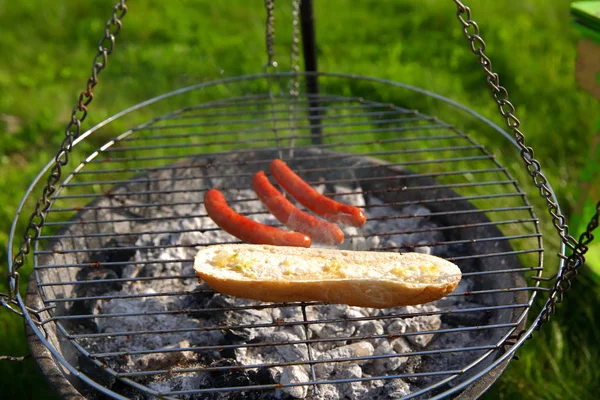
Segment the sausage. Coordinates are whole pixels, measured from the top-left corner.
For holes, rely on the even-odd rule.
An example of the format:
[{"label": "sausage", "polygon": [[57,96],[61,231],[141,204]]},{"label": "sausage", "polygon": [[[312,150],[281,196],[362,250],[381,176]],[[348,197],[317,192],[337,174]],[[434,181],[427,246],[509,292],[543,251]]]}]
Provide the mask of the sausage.
[{"label": "sausage", "polygon": [[259,223],[236,212],[229,206],[223,194],[218,189],[211,189],[205,194],[204,203],[208,215],[221,229],[245,242],[253,244],[266,244],[278,246],[310,247],[312,243],[312,239],[308,236],[302,233],[285,231],[274,227]]},{"label": "sausage", "polygon": [[338,245],[344,242],[344,233],[338,226],[309,214],[299,209],[283,196],[283,194],[273,186],[267,177],[264,171],[259,171],[253,176],[252,187],[261,201],[272,214],[282,223],[292,230],[309,235],[314,241],[329,245]]},{"label": "sausage", "polygon": [[360,227],[366,222],[366,216],[363,211],[356,207],[341,203],[320,194],[288,167],[285,162],[279,159],[274,159],[270,165],[270,170],[280,186],[281,186],[302,205],[316,214],[332,222],[337,222],[349,225]]}]

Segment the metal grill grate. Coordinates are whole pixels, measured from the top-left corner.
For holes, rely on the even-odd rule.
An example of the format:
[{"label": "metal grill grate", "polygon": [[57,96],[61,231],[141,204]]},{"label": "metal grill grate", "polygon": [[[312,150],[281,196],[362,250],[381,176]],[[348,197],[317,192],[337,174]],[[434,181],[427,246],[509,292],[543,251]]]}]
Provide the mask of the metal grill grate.
[{"label": "metal grill grate", "polygon": [[[539,283],[530,277],[541,277],[543,248],[537,218],[515,179],[487,151],[464,132],[438,118],[383,101],[327,94],[295,97],[254,94],[227,97],[182,108],[134,127],[97,148],[68,176],[53,196],[53,204],[35,250],[35,279],[44,311],[42,325],[55,352],[64,356],[64,363],[92,381],[98,390],[127,397],[135,391],[170,399],[230,392],[258,398],[272,393],[289,394],[292,387],[306,387],[309,395],[320,395],[328,384],[341,387],[356,382],[389,382],[400,379],[410,385],[408,398],[439,395],[465,385],[497,364],[509,336],[523,323]],[[252,174],[276,157],[286,159],[300,175],[334,198],[363,197],[369,219],[364,229],[346,235],[346,240],[374,251],[428,251],[457,263],[464,271],[463,285],[434,308],[408,308],[385,314],[322,317],[330,305],[318,303],[278,304],[232,303],[211,305],[200,301],[214,295],[210,289],[197,285],[190,267],[197,249],[208,244],[238,242],[215,227],[193,227],[190,222],[207,218],[202,206],[203,193],[215,185],[225,192],[232,206],[252,218],[269,218],[265,210],[246,211],[257,200],[248,190]],[[196,374],[238,374],[242,371],[261,371],[294,366],[306,367],[309,379],[299,382],[230,381],[210,387],[160,389],[160,384]],[[412,337],[434,337],[426,346],[390,353],[320,359],[316,356],[327,343],[378,343]],[[205,353],[231,354],[242,349],[263,349],[299,346],[307,350],[299,360],[229,365],[202,363],[196,358]],[[370,363],[394,359],[420,360],[418,367],[392,370],[378,375],[322,378],[319,365]],[[389,323],[433,316],[442,322],[437,328],[363,334],[344,332],[344,326],[374,322]],[[138,348],[142,337],[167,337],[179,334],[188,337],[224,335],[226,342],[159,345],[153,348]],[[233,341],[229,332],[256,332],[299,327],[298,340]],[[270,321],[221,324],[206,315],[231,315],[273,309],[287,317]],[[187,304],[187,307],[119,311],[119,304],[135,301],[156,304]],[[188,234],[203,234],[207,239],[153,244],[150,237]],[[202,325],[160,326],[170,316],[206,321]],[[148,356],[176,360],[167,368],[161,360],[138,369],[132,360]],[[315,336],[314,328],[324,324],[339,327],[338,334]],[[478,343],[454,345],[453,339],[471,333]],[[137,329],[115,329],[120,321],[140,320]],[[124,276],[122,271],[134,265],[141,276]],[[410,238],[427,234],[437,240],[410,242]],[[319,130],[323,141],[315,145],[310,137]],[[407,221],[407,228],[387,230],[391,225]],[[142,275],[145,268],[163,272],[157,275]],[[462,354],[460,366],[448,361]],[[396,237],[408,238],[403,244],[392,243]],[[105,350],[117,340],[118,350]],[[116,304],[109,312],[102,312],[109,303]],[[429,212],[401,212],[426,208]],[[143,287],[161,288],[147,292]]]}]

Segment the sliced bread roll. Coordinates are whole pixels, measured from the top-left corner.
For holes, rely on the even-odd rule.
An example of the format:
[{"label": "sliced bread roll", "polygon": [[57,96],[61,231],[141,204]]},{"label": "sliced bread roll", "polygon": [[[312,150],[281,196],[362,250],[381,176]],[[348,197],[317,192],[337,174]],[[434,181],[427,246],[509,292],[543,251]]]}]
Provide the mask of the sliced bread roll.
[{"label": "sliced bread roll", "polygon": [[452,263],[434,256],[416,253],[375,252],[244,244],[208,246],[199,251],[195,258],[194,268],[199,278],[215,290],[224,294],[267,302],[319,301],[365,307],[380,308],[422,304],[442,298],[455,289],[462,277],[460,269]]}]

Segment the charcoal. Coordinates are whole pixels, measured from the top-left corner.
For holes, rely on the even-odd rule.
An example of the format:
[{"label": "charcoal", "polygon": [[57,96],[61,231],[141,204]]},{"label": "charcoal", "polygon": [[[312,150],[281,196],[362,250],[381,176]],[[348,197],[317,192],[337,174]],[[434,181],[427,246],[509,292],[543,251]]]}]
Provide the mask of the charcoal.
[{"label": "charcoal", "polygon": [[[222,388],[240,386],[247,386],[259,384],[269,384],[273,383],[269,375],[264,368],[255,370],[240,368],[219,370],[209,372],[210,377],[211,387]],[[219,399],[233,399],[237,400],[248,399],[259,399],[263,396],[258,391],[238,391],[234,392],[217,394],[212,398]],[[209,367],[239,367],[243,366],[235,360],[231,359],[223,359],[210,364]]]},{"label": "charcoal", "polygon": [[411,393],[409,385],[405,381],[401,379],[395,378],[397,379],[392,379],[388,381],[385,385],[384,390],[385,395],[386,393],[386,398],[393,399],[399,399],[410,394]]},{"label": "charcoal", "polygon": [[[283,385],[295,384],[304,382],[308,382],[310,380],[309,375],[306,368],[300,366],[294,365],[283,368],[280,378],[280,383]],[[282,388],[282,391],[290,395],[291,397],[301,399],[305,398],[308,392],[308,387],[304,385],[300,386],[291,386]]]},{"label": "charcoal", "polygon": [[[247,174],[238,174],[245,161],[218,158],[210,162],[210,167],[151,172],[156,181],[150,188],[160,194],[154,197],[126,200],[133,203],[178,203],[171,207],[149,208],[137,207],[134,212],[145,218],[155,215],[169,217],[159,221],[131,223],[131,228],[144,234],[127,236],[127,243],[112,239],[101,245],[105,250],[91,254],[86,261],[99,264],[80,268],[75,279],[84,280],[124,278],[133,280],[99,285],[87,284],[76,285],[74,295],[81,297],[108,296],[114,299],[74,302],[64,309],[58,308],[58,314],[126,314],[118,317],[64,321],[70,331],[80,333],[101,333],[107,335],[79,341],[89,352],[156,351],[152,354],[102,358],[108,366],[122,372],[161,370],[173,365],[177,369],[198,369],[192,372],[147,375],[135,381],[168,396],[171,391],[218,388],[223,391],[175,397],[217,399],[274,399],[303,398],[319,400],[331,399],[398,398],[440,380],[439,376],[420,378],[386,379],[386,376],[464,367],[481,355],[477,352],[442,353],[434,356],[410,354],[418,351],[470,346],[474,343],[490,343],[499,330],[463,331],[456,333],[434,334],[437,330],[494,323],[506,316],[491,312],[447,312],[462,308],[475,308],[497,303],[498,296],[456,296],[413,307],[397,307],[384,310],[333,304],[304,306],[290,305],[273,307],[259,302],[216,293],[196,278],[191,260],[203,245],[236,242],[236,238],[218,229],[209,217],[199,217],[207,212],[197,197],[208,186],[239,188],[223,191],[227,199],[247,199],[231,203],[236,211],[249,214],[258,222],[274,225],[278,223],[265,209],[248,185]],[[348,182],[365,178],[363,190],[378,195],[362,195],[356,182],[350,184],[316,185],[317,191],[337,193],[336,199],[364,207],[368,218],[377,220],[361,228],[342,226],[347,238],[342,247],[351,250],[384,249],[395,251],[415,251],[447,258],[501,251],[492,246],[475,248],[471,243],[441,244],[467,237],[499,236],[498,232],[439,229],[435,228],[474,221],[439,217],[439,211],[461,210],[454,202],[415,204],[422,194],[412,191],[401,194],[386,188],[408,180],[378,182],[371,177],[391,173],[388,168],[356,169],[336,168],[337,179]],[[355,382],[319,385],[317,395],[311,385],[265,390],[226,391],[225,387],[297,383],[313,380],[313,371],[319,381],[331,379],[367,379]],[[491,280],[465,276],[456,291],[461,292],[489,289]],[[482,270],[485,260],[465,259],[456,262],[464,272]],[[239,368],[207,372],[202,367],[284,364],[268,368]],[[309,173],[308,179],[314,182],[331,175],[323,170]],[[505,267],[511,259],[485,264],[486,269]],[[178,176],[203,176],[196,180],[169,180],[175,172]],[[341,358],[368,357],[375,355],[382,358],[334,362]],[[408,201],[407,207],[392,208],[384,203]],[[310,367],[309,359],[333,361]],[[300,168],[314,168],[310,161],[299,161]],[[145,183],[127,191],[148,190]],[[134,279],[188,276],[183,279]],[[248,168],[269,168],[255,163],[247,163]],[[349,166],[367,162],[361,159],[352,159]],[[103,266],[108,262],[120,262],[126,265]],[[167,351],[191,347],[192,351]],[[452,196],[446,193],[437,193],[439,198]],[[143,333],[155,329],[161,334]],[[315,242],[314,247],[328,247]]]}]

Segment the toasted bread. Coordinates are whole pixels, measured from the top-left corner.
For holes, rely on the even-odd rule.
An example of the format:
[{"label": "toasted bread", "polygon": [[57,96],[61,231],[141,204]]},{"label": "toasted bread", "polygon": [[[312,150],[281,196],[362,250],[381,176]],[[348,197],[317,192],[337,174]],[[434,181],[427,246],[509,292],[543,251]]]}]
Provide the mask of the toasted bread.
[{"label": "toasted bread", "polygon": [[343,250],[242,244],[208,246],[199,251],[195,258],[194,268],[199,278],[215,290],[224,294],[267,302],[283,302],[316,301],[376,308],[386,308],[427,303],[444,297],[456,288],[462,277],[460,269],[454,264],[439,257],[418,253],[405,253]]}]

